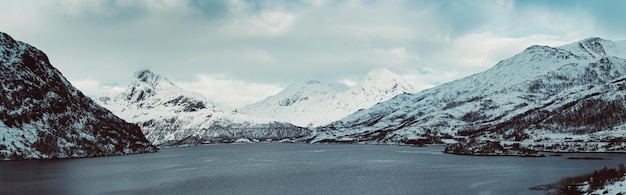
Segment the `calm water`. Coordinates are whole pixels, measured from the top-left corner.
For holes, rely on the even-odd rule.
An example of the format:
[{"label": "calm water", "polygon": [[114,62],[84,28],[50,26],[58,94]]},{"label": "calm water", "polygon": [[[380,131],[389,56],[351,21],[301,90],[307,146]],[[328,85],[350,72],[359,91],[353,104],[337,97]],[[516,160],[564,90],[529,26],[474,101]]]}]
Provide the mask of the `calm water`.
[{"label": "calm water", "polygon": [[99,158],[39,161],[0,162],[0,194],[189,194],[541,194],[541,191],[529,191],[528,187],[554,182],[565,176],[573,176],[589,172],[606,166],[615,167],[626,160],[626,155],[612,154],[592,154],[610,159],[604,160],[567,160],[567,156],[584,156],[573,154],[556,157],[537,158],[461,156],[442,154],[442,147],[430,147],[422,148],[395,146],[357,145],[258,144],[237,144],[233,145],[210,145],[194,147],[164,148],[159,153]]}]

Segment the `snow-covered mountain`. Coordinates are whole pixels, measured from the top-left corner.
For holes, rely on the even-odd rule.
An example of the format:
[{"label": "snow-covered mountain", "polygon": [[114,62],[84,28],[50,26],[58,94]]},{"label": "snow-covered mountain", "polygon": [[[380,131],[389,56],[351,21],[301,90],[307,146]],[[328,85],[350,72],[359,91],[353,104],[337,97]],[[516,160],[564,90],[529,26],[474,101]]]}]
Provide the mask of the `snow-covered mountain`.
[{"label": "snow-covered mountain", "polygon": [[21,159],[42,159],[103,156],[153,152],[159,150],[148,142],[137,126],[126,122],[114,115],[109,111],[99,106],[71,85],[58,70],[51,65],[47,57],[43,52],[28,44],[17,41],[5,33],[0,32],[0,83],[2,90],[0,97],[0,159],[10,160]]},{"label": "snow-covered mountain", "polygon": [[626,137],[626,41],[615,42],[598,38],[589,38],[578,42],[559,47],[533,46],[514,56],[498,63],[487,71],[473,75],[413,94],[403,94],[365,110],[360,111],[320,129],[307,141],[314,142],[410,143],[441,143],[441,139],[463,136],[481,137],[487,139],[516,141],[531,140],[531,141],[575,139],[600,141]]},{"label": "snow-covered mountain", "polygon": [[194,92],[187,91],[177,86],[168,79],[158,75],[149,70],[143,70],[136,73],[129,85],[122,92],[106,94],[96,99],[99,104],[107,108],[125,120],[139,125],[148,139],[156,145],[173,145],[207,143],[215,143],[239,141],[255,141],[278,140],[301,137],[308,134],[309,130],[286,123],[251,116],[239,113],[235,110],[227,110],[217,107],[200,95]]},{"label": "snow-covered mountain", "polygon": [[388,100],[399,94],[415,92],[415,88],[411,84],[404,80],[398,75],[386,69],[376,69],[369,72],[362,81],[353,87],[339,86],[336,84],[325,83],[313,80],[302,82],[297,82],[291,85],[277,95],[269,97],[263,101],[244,107],[240,111],[253,115],[265,117],[288,122],[301,126],[315,127],[329,124],[361,109],[368,108],[380,102]]}]

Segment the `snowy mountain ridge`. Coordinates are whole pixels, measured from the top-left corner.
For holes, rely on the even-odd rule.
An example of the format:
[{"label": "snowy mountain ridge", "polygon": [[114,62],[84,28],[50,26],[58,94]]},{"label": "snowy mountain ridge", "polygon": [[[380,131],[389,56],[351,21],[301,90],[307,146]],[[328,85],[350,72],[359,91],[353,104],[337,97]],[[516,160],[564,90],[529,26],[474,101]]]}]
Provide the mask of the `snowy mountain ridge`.
[{"label": "snowy mountain ridge", "polygon": [[148,139],[157,145],[171,145],[232,142],[239,140],[255,141],[272,140],[279,140],[299,137],[308,134],[308,130],[283,122],[277,122],[270,119],[261,118],[243,114],[233,110],[227,110],[216,107],[202,96],[194,92],[187,91],[177,86],[166,78],[156,74],[149,70],[142,70],[137,72],[125,90],[116,94],[106,94],[96,99],[99,104],[109,109],[114,113],[128,121],[139,125]]},{"label": "snowy mountain ridge", "polygon": [[149,70],[142,70],[135,73],[134,78],[126,88],[120,94],[113,94],[105,92],[105,95],[95,100],[123,118],[129,118],[138,117],[148,119],[152,117],[143,111],[147,109],[159,109],[160,112],[171,112],[175,113],[186,112],[191,112],[199,110],[206,112],[222,112],[212,104],[199,94],[182,89],[169,80],[158,75]]},{"label": "snowy mountain ridge", "polygon": [[415,88],[409,83],[396,74],[386,69],[381,68],[370,71],[361,82],[349,88],[345,87],[338,87],[332,84],[313,80],[294,83],[278,94],[274,96],[269,97],[264,100],[245,107],[239,110],[245,113],[289,122],[301,126],[314,127],[324,125],[340,119],[358,110],[370,107],[377,103],[387,100],[399,94],[406,93],[415,92]]},{"label": "snowy mountain ridge", "polygon": [[7,34],[0,32],[0,83],[2,90],[0,97],[0,159],[8,160],[27,159],[45,159],[104,156],[151,152],[159,150],[148,142],[137,126],[126,122],[96,104],[69,83],[58,70],[51,65],[46,54],[32,46],[22,42],[16,41]]},{"label": "snowy mountain ridge", "polygon": [[[353,114],[341,120],[319,129],[308,141],[313,142],[407,143],[441,143],[443,139],[467,136],[477,136],[489,139],[518,141],[529,140],[544,140],[556,137],[569,137],[591,133],[604,136],[596,139],[610,139],[610,137],[624,137],[617,132],[623,132],[626,121],[620,118],[621,114],[610,115],[606,112],[620,112],[626,105],[617,101],[625,98],[626,94],[619,89],[626,75],[626,61],[623,56],[626,52],[626,41],[614,42],[597,38],[591,38],[559,47],[533,46],[510,58],[501,61],[486,71],[476,74],[413,94],[403,94],[365,110]],[[608,122],[600,124],[587,119],[602,116],[607,118]],[[570,120],[583,122],[574,125]],[[587,140],[591,140],[591,136],[582,136]]]}]

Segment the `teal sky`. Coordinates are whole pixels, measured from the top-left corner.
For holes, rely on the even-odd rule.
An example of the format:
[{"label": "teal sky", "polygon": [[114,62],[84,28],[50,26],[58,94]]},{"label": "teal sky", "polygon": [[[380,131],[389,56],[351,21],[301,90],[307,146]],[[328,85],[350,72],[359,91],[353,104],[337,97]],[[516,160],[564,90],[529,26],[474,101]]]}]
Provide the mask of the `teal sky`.
[{"label": "teal sky", "polygon": [[611,40],[626,40],[626,26],[622,22],[626,15],[626,1],[509,1],[505,0],[483,1],[455,1],[373,0],[354,1],[306,0],[299,1],[189,0],[66,0],[14,1],[0,1],[0,31],[8,33],[16,39],[32,44],[47,53],[52,63],[76,86],[92,97],[126,84],[135,71],[146,67],[169,78],[184,88],[199,92],[218,104],[238,106],[260,100],[279,91],[292,81],[305,78],[352,83],[359,80],[370,69],[384,67],[404,76],[419,88],[426,88],[482,71],[532,45],[557,46],[589,37],[600,37]]}]

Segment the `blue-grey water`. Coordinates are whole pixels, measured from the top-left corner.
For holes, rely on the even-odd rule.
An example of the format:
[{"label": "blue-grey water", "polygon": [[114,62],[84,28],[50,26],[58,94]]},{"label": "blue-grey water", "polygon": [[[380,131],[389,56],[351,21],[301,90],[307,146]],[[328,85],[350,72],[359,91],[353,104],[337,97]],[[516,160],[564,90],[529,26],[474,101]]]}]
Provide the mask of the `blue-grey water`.
[{"label": "blue-grey water", "polygon": [[[208,145],[193,147],[164,148],[158,153],[96,158],[31,161],[12,161],[0,162],[0,194],[542,194],[542,192],[527,190],[533,186],[555,182],[564,177],[587,173],[605,166],[616,167],[619,163],[626,162],[626,154],[568,154],[558,157],[534,158],[462,156],[442,154],[442,147],[416,147],[369,145],[328,145],[282,144],[263,144]],[[567,156],[602,156],[608,160],[567,160]]]}]

